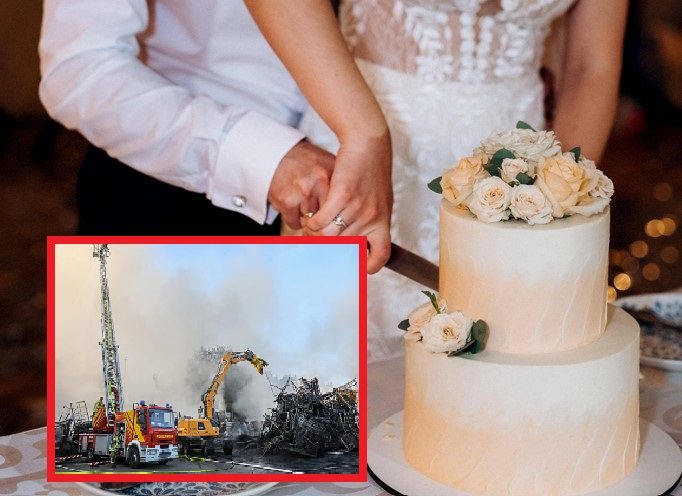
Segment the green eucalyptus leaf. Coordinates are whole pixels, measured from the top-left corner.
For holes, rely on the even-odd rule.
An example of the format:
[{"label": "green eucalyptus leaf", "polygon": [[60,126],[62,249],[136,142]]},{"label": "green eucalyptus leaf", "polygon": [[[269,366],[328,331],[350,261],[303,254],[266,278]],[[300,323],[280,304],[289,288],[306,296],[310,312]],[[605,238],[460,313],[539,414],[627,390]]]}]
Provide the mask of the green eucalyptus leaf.
[{"label": "green eucalyptus leaf", "polygon": [[472,326],[470,333],[471,338],[474,343],[470,350],[471,353],[474,354],[478,353],[484,349],[488,338],[489,331],[487,323],[482,320],[477,320]]},{"label": "green eucalyptus leaf", "polygon": [[516,127],[518,129],[529,129],[535,132],[536,131],[532,126],[527,123],[523,121],[519,120],[518,122],[517,120]]},{"label": "green eucalyptus leaf", "polygon": [[525,173],[521,172],[516,175],[515,179],[521,184],[527,185],[531,185],[534,183],[535,179]]},{"label": "green eucalyptus leaf", "polygon": [[500,172],[502,163],[504,159],[511,158],[511,159],[516,158],[512,151],[504,148],[496,151],[493,155],[488,163],[485,168],[491,176],[500,176]]},{"label": "green eucalyptus leaf", "polygon": [[409,319],[404,319],[398,324],[398,328],[404,331],[407,331],[409,326],[410,326]]},{"label": "green eucalyptus leaf", "polygon": [[443,190],[442,191],[441,180],[442,176],[438,176],[440,177],[435,178],[428,183],[428,187],[430,190],[436,192],[434,193],[442,194]]},{"label": "green eucalyptus leaf", "polygon": [[429,298],[432,305],[435,309],[437,313],[441,312],[439,307],[437,295],[432,292],[428,291],[422,291],[422,293],[426,295]]},{"label": "green eucalyptus leaf", "polygon": [[486,171],[492,176],[498,176],[498,178],[501,174],[501,170],[500,166],[496,165],[491,162],[489,162],[485,167]]},{"label": "green eucalyptus leaf", "polygon": [[571,149],[571,150],[568,151],[573,154],[576,162],[580,160],[581,153],[581,149],[579,146]]}]

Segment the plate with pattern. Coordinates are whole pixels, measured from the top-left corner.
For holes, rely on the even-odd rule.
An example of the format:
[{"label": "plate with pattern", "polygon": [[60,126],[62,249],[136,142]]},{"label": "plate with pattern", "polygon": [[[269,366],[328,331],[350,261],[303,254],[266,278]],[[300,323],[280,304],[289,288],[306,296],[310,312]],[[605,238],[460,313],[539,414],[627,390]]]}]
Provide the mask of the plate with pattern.
[{"label": "plate with pattern", "polygon": [[645,365],[669,370],[682,371],[682,331],[679,327],[682,323],[682,292],[670,292],[664,293],[646,294],[626,297],[615,300],[615,304],[626,309],[639,310],[648,310],[658,317],[678,327],[653,323],[639,322],[641,330],[640,341],[640,362]]},{"label": "plate with pattern", "polygon": [[138,484],[108,483],[103,487],[98,483],[77,483],[91,494],[102,496],[112,496],[117,495],[124,496],[227,496],[231,495],[240,496],[254,496],[264,494],[273,488],[277,483],[273,482],[146,482]]}]

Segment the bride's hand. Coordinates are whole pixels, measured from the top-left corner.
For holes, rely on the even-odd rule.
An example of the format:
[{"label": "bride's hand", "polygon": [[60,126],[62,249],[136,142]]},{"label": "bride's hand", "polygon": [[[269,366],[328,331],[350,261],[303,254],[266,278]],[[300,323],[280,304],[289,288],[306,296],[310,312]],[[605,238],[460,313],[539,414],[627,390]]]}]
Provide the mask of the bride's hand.
[{"label": "bride's hand", "polygon": [[369,273],[376,273],[386,262],[390,254],[390,220],[393,198],[391,179],[391,146],[389,132],[386,130],[373,136],[353,137],[341,141],[327,197],[317,213],[304,221],[304,234],[313,235],[358,235],[367,236],[369,248],[367,267]]}]

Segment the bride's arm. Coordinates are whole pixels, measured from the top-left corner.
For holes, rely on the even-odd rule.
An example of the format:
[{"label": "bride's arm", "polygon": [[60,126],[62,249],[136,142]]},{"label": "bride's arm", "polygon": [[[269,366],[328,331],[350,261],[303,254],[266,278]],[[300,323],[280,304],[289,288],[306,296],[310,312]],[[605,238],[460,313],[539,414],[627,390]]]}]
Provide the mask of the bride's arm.
[{"label": "bride's arm", "polygon": [[376,272],[386,261],[390,251],[390,239],[389,228],[392,203],[390,139],[387,124],[378,104],[365,82],[345,44],[329,1],[319,0],[245,0],[246,5],[268,41],[294,78],[311,105],[338,137],[340,146],[327,198],[322,202],[319,212],[307,221],[307,229],[320,234],[339,234],[339,227],[331,223],[338,213],[348,225],[344,235],[367,235],[370,246],[368,272]]},{"label": "bride's arm", "polygon": [[562,82],[557,93],[556,115],[553,127],[566,150],[579,145],[585,156],[596,161],[600,160],[611,130],[617,106],[618,88],[622,56],[622,47],[627,11],[627,0],[578,0],[567,16],[566,50],[562,74]]}]

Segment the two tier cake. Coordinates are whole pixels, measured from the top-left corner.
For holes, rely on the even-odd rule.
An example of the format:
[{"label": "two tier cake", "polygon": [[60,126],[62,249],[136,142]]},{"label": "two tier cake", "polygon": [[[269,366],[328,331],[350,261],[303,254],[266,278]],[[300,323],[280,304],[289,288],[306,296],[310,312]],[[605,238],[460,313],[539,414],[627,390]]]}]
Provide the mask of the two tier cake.
[{"label": "two tier cake", "polygon": [[[451,312],[487,322],[488,335],[482,352],[457,354],[456,349],[471,339],[451,340],[455,324],[441,324],[438,346],[431,345],[434,323],[424,323],[423,310],[412,313],[406,343],[406,378],[403,446],[406,459],[416,470],[442,483],[476,495],[523,496],[576,495],[604,488],[627,476],[638,462],[638,392],[639,326],[628,314],[606,304],[609,230],[608,200],[613,191],[609,180],[575,149],[563,154],[552,133],[521,129],[487,138],[473,156],[462,160],[440,180],[444,197],[441,208],[440,300],[434,302],[432,314]],[[455,348],[447,350],[448,339]]]}]

